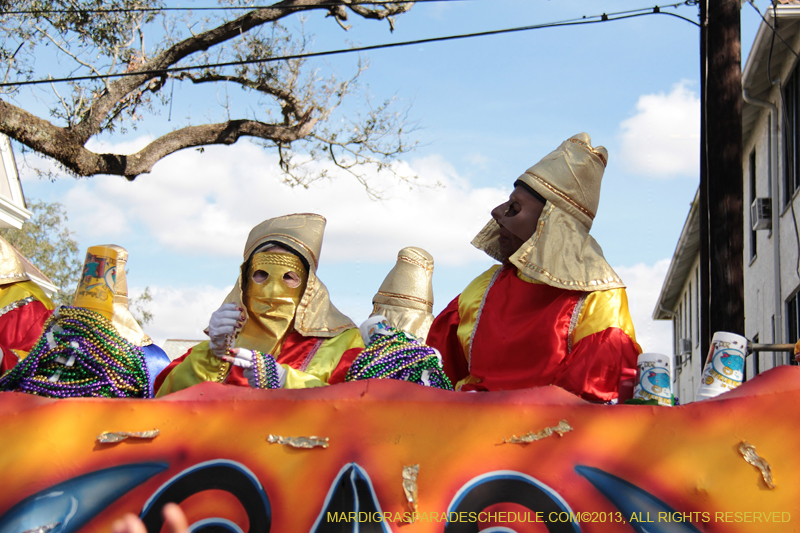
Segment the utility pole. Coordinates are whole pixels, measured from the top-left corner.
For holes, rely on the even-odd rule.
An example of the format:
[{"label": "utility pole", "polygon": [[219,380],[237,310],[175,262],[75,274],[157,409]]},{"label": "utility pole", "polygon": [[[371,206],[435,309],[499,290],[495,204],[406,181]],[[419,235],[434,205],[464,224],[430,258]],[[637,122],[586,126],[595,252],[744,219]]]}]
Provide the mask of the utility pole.
[{"label": "utility pole", "polygon": [[700,0],[701,38],[701,109],[700,246],[701,284],[700,288],[701,316],[701,346],[704,365],[713,332],[725,331],[744,335],[743,235],[742,100],[740,17],[741,0]]}]

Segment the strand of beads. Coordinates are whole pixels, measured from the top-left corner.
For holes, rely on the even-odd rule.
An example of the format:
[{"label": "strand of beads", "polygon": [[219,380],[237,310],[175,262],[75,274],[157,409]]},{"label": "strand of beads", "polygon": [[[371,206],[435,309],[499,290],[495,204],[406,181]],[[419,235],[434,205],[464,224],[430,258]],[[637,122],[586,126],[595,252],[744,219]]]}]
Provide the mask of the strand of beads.
[{"label": "strand of beads", "polygon": [[260,389],[275,389],[280,388],[280,378],[277,371],[277,363],[273,356],[262,352],[253,350],[253,361],[257,387]]},{"label": "strand of beads", "polygon": [[145,364],[142,348],[131,343],[120,336],[111,322],[100,314],[84,308],[63,306],[57,309],[44,326],[44,332],[27,357],[0,379],[0,390],[13,390],[51,397],[149,397],[149,374]]},{"label": "strand of beads", "polygon": [[400,330],[390,327],[387,334],[380,336],[367,346],[351,366],[345,381],[352,381],[368,379],[394,379],[408,381],[452,391],[452,384],[443,371],[440,359],[436,351],[416,338]]}]

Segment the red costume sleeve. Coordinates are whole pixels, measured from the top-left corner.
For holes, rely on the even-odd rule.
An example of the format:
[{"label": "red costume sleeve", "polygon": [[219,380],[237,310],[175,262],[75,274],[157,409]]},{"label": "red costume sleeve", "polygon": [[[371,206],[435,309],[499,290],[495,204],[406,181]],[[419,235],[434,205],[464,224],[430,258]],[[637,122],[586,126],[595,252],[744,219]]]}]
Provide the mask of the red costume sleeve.
[{"label": "red costume sleeve", "polygon": [[191,353],[191,347],[185,354],[171,361],[171,363],[159,373],[154,382],[153,390],[157,392],[163,384],[166,378],[176,366],[185,360],[187,356]]},{"label": "red costume sleeve", "polygon": [[615,399],[619,395],[619,403],[632,397],[632,387],[627,386],[627,381],[635,376],[636,363],[639,352],[636,345],[627,334],[617,327],[611,327],[580,340],[569,356],[569,361],[563,364],[553,384],[570,391],[583,391],[580,396],[588,401],[603,402]]},{"label": "red costume sleeve", "polygon": [[0,325],[0,345],[7,348],[29,352],[41,335],[46,321],[52,313],[44,304],[38,301],[33,301],[21,307],[12,310],[3,315]]},{"label": "red costume sleeve", "polygon": [[344,382],[348,371],[353,362],[363,350],[363,348],[357,347],[345,351],[340,361],[331,375],[328,382],[331,385]]},{"label": "red costume sleeve", "polygon": [[469,366],[457,334],[460,319],[458,307],[459,299],[457,296],[434,320],[429,332],[426,342],[429,346],[436,348],[442,355],[444,371],[455,387],[455,384],[469,375]]},{"label": "red costume sleeve", "polygon": [[1,376],[16,365],[18,361],[18,359],[14,352],[13,353],[9,347],[0,344],[0,351],[2,351],[2,356],[0,356],[0,376]]}]

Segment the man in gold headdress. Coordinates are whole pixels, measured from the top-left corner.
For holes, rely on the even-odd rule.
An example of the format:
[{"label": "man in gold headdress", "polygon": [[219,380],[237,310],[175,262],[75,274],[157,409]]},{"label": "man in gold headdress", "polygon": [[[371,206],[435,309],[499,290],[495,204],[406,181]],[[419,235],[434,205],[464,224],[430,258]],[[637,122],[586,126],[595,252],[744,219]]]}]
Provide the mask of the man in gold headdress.
[{"label": "man in gold headdress", "polygon": [[186,388],[197,383],[208,381],[263,388],[302,388],[315,387],[343,381],[351,362],[365,348],[361,336],[353,323],[332,305],[326,287],[316,276],[324,229],[326,222],[324,217],[314,214],[294,214],[267,220],[252,229],[247,240],[237,283],[220,308],[212,315],[208,330],[210,340],[199,344],[169,366],[157,379],[158,396]]},{"label": "man in gold headdress", "polygon": [[373,315],[379,315],[386,318],[390,326],[413,335],[422,341],[426,338],[434,318],[432,313],[433,301],[432,278],[434,264],[433,257],[424,249],[412,246],[401,249],[398,254],[396,264],[384,280],[373,299]]},{"label": "man in gold headdress", "polygon": [[426,341],[442,353],[445,371],[460,391],[491,391],[557,385],[590,401],[613,402],[630,398],[637,357],[642,350],[636,342],[623,282],[606,261],[598,244],[589,234],[599,204],[600,184],[608,158],[605,148],[592,146],[588,133],[573,136],[518,178],[508,201],[492,210],[492,219],[471,243],[500,262],[475,279],[435,320]]},{"label": "man in gold headdress", "polygon": [[31,281],[15,249],[4,238],[0,238],[0,375],[12,368],[27,355],[41,334],[45,322],[55,307],[53,302],[35,282]]}]

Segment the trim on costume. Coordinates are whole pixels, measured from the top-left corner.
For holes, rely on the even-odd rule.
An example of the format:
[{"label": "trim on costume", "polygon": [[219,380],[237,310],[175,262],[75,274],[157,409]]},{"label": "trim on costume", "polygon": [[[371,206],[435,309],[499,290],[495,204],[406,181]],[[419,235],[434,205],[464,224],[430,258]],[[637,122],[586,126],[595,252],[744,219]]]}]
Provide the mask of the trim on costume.
[{"label": "trim on costume", "polygon": [[573,309],[573,310],[569,326],[567,341],[567,353],[570,354],[573,348],[572,341],[573,333],[577,325],[578,319],[586,300],[588,296],[588,293],[585,293],[580,296]]},{"label": "trim on costume", "polygon": [[254,255],[249,268],[256,268],[264,264],[287,267],[295,270],[307,277],[308,273],[300,258],[291,253],[282,253],[270,252],[260,252]]},{"label": "trim on costume", "polygon": [[[259,244],[254,244],[252,248],[254,249],[261,244],[271,241],[275,237],[282,237],[289,241],[298,247],[297,251],[303,250],[310,256],[314,264],[312,269],[311,264],[309,269],[315,272],[318,267],[318,259],[316,255],[307,245],[298,239],[289,235],[281,233],[272,233],[263,238]],[[245,261],[252,253],[249,249],[245,255]]]},{"label": "trim on costume", "polygon": [[15,301],[0,309],[0,317],[15,309],[23,307],[28,304],[36,300],[35,296],[28,296],[28,297]]},{"label": "trim on costume", "polygon": [[537,182],[555,194],[587,216],[592,220],[595,218],[595,214],[575,201],[559,189],[548,183],[545,180],[529,171],[524,172],[538,181]]},{"label": "trim on costume", "polygon": [[304,360],[299,369],[301,371],[306,372],[308,367],[310,363],[313,359],[325,340],[320,338],[316,340],[315,344],[309,353]]},{"label": "trim on costume", "polygon": [[468,364],[468,369],[471,370],[471,355],[474,337],[477,331],[484,306],[490,290],[501,272],[506,268],[502,267],[495,271],[487,286],[476,314],[475,322],[469,341],[469,353],[467,354]]},{"label": "trim on costume", "polygon": [[571,281],[563,280],[554,276],[550,273],[542,268],[524,259],[519,260],[524,263],[526,267],[531,269],[545,276],[552,281],[567,286],[571,286],[587,288],[595,288],[606,284],[615,283],[620,284],[620,287],[625,287],[621,279],[616,277],[612,277],[603,279],[597,279],[589,280],[585,282],[581,281]]},{"label": "trim on costume", "polygon": [[424,263],[420,261],[415,260],[406,256],[402,256],[397,258],[400,260],[406,262],[419,267],[427,271],[433,271],[433,267]]},{"label": "trim on costume", "polygon": [[383,291],[378,291],[377,295],[385,296],[385,297],[411,301],[425,305],[431,311],[433,303],[425,299],[409,295],[394,293],[387,292]]},{"label": "trim on costume", "polygon": [[593,154],[599,157],[605,168],[607,165],[607,160],[603,154],[588,144],[575,138],[569,138],[569,142],[583,146],[587,149]]}]

